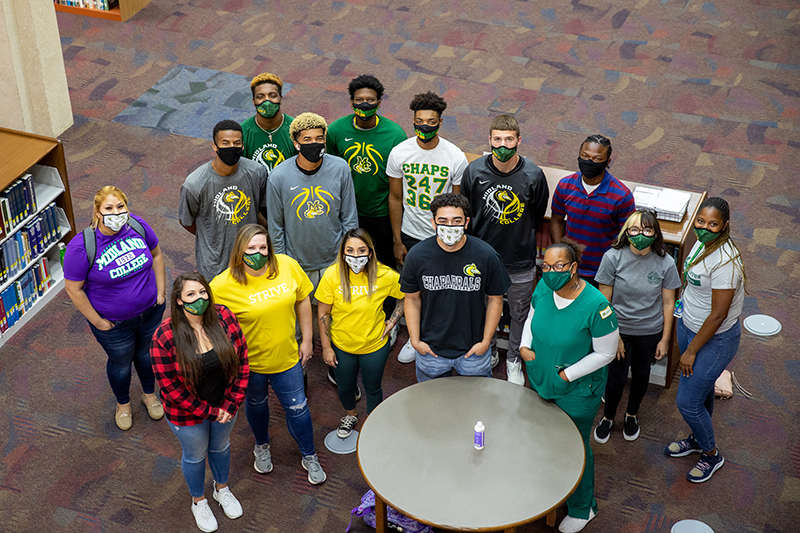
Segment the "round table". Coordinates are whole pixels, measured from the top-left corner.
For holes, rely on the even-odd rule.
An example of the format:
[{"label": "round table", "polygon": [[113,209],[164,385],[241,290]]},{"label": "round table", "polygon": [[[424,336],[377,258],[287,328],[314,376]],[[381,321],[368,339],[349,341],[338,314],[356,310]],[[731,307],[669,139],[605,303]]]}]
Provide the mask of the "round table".
[{"label": "round table", "polygon": [[[555,511],[577,487],[585,462],[584,446],[578,430],[566,414],[552,402],[544,400],[531,390],[502,380],[478,377],[447,377],[416,384],[394,394],[382,402],[363,423],[358,442],[357,456],[363,476],[376,495],[377,533],[386,532],[386,504],[406,515],[428,525],[454,530],[514,532],[516,527],[546,516],[548,525],[555,525]],[[479,419],[485,426],[485,448],[479,452],[473,447],[474,426]]]}]

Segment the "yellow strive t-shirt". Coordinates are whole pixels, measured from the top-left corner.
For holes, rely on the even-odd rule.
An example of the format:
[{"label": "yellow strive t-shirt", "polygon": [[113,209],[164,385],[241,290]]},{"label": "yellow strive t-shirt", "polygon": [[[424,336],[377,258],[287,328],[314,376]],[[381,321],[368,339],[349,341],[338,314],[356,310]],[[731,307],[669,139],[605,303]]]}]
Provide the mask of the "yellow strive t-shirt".
[{"label": "yellow strive t-shirt", "polygon": [[379,262],[376,281],[371,298],[368,292],[368,278],[365,270],[356,275],[349,269],[351,289],[351,300],[348,304],[344,301],[339,280],[338,264],[336,262],[325,270],[314,297],[321,302],[332,305],[331,314],[331,340],[336,347],[348,353],[359,355],[371,353],[383,347],[388,340],[388,336],[382,339],[381,336],[385,327],[384,322],[386,318],[382,308],[384,300],[388,297],[403,299],[404,295],[400,289],[399,273]]},{"label": "yellow strive t-shirt", "polygon": [[296,260],[286,255],[276,254],[279,274],[273,279],[268,279],[266,275],[255,277],[247,275],[247,285],[239,284],[230,274],[230,269],[225,270],[210,283],[215,302],[227,306],[236,316],[242,328],[247,344],[250,370],[257,373],[270,374],[283,372],[293,367],[299,360],[297,342],[295,338],[296,313],[294,306],[312,293],[313,285]]}]

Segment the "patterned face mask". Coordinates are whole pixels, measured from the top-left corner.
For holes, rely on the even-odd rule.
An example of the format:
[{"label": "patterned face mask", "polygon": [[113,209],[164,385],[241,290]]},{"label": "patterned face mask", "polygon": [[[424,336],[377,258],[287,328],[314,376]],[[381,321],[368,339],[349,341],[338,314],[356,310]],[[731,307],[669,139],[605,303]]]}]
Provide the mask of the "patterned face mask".
[{"label": "patterned face mask", "polygon": [[273,118],[277,114],[280,109],[280,104],[277,104],[268,100],[266,100],[260,104],[256,107],[256,111],[263,117],[268,118]]},{"label": "patterned face mask", "polygon": [[127,223],[129,215],[127,212],[116,214],[103,214],[103,224],[109,229],[114,232],[118,232]]},{"label": "patterned face mask", "polygon": [[357,274],[361,272],[364,268],[368,262],[370,256],[361,256],[345,255],[344,257],[346,262],[354,273]]},{"label": "patterned face mask", "polygon": [[438,225],[437,223],[437,235],[445,245],[452,246],[459,242],[463,236],[465,231],[465,226],[454,226]]}]

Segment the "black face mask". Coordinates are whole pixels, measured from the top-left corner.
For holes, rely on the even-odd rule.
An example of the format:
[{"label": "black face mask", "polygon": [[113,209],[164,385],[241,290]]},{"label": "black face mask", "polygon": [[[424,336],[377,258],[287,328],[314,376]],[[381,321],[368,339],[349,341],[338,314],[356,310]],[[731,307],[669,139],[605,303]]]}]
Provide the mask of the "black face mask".
[{"label": "black face mask", "polygon": [[231,167],[236,165],[241,157],[243,153],[243,147],[217,147],[217,153],[224,164]]},{"label": "black face mask", "polygon": [[431,142],[436,136],[439,129],[440,125],[433,126],[427,125],[416,125],[415,123],[414,127],[416,136],[421,142],[426,143]]},{"label": "black face mask", "polygon": [[325,143],[308,143],[306,144],[299,144],[300,148],[299,149],[300,154],[307,160],[312,163],[316,163],[322,159],[325,149]]},{"label": "black face mask", "polygon": [[353,104],[353,109],[355,114],[362,119],[366,120],[369,119],[376,114],[379,103],[373,103],[363,102],[358,104]]},{"label": "black face mask", "polygon": [[608,165],[608,161],[599,162],[583,159],[579,157],[578,162],[579,169],[583,176],[588,179],[593,179],[603,174]]}]

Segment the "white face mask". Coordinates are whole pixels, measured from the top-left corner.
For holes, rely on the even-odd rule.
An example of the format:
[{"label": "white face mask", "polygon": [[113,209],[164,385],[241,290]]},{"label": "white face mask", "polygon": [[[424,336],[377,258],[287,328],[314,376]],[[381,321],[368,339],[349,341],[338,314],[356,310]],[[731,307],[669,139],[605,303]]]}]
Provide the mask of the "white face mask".
[{"label": "white face mask", "polygon": [[112,231],[117,232],[127,223],[129,215],[127,212],[116,214],[103,214],[103,222],[106,227]]},{"label": "white face mask", "polygon": [[360,256],[344,255],[345,260],[353,272],[356,274],[360,273],[364,268],[368,262],[370,256]]},{"label": "white face mask", "polygon": [[452,246],[459,242],[463,236],[465,231],[465,226],[455,226],[437,225],[437,234],[444,244],[448,246]]}]

